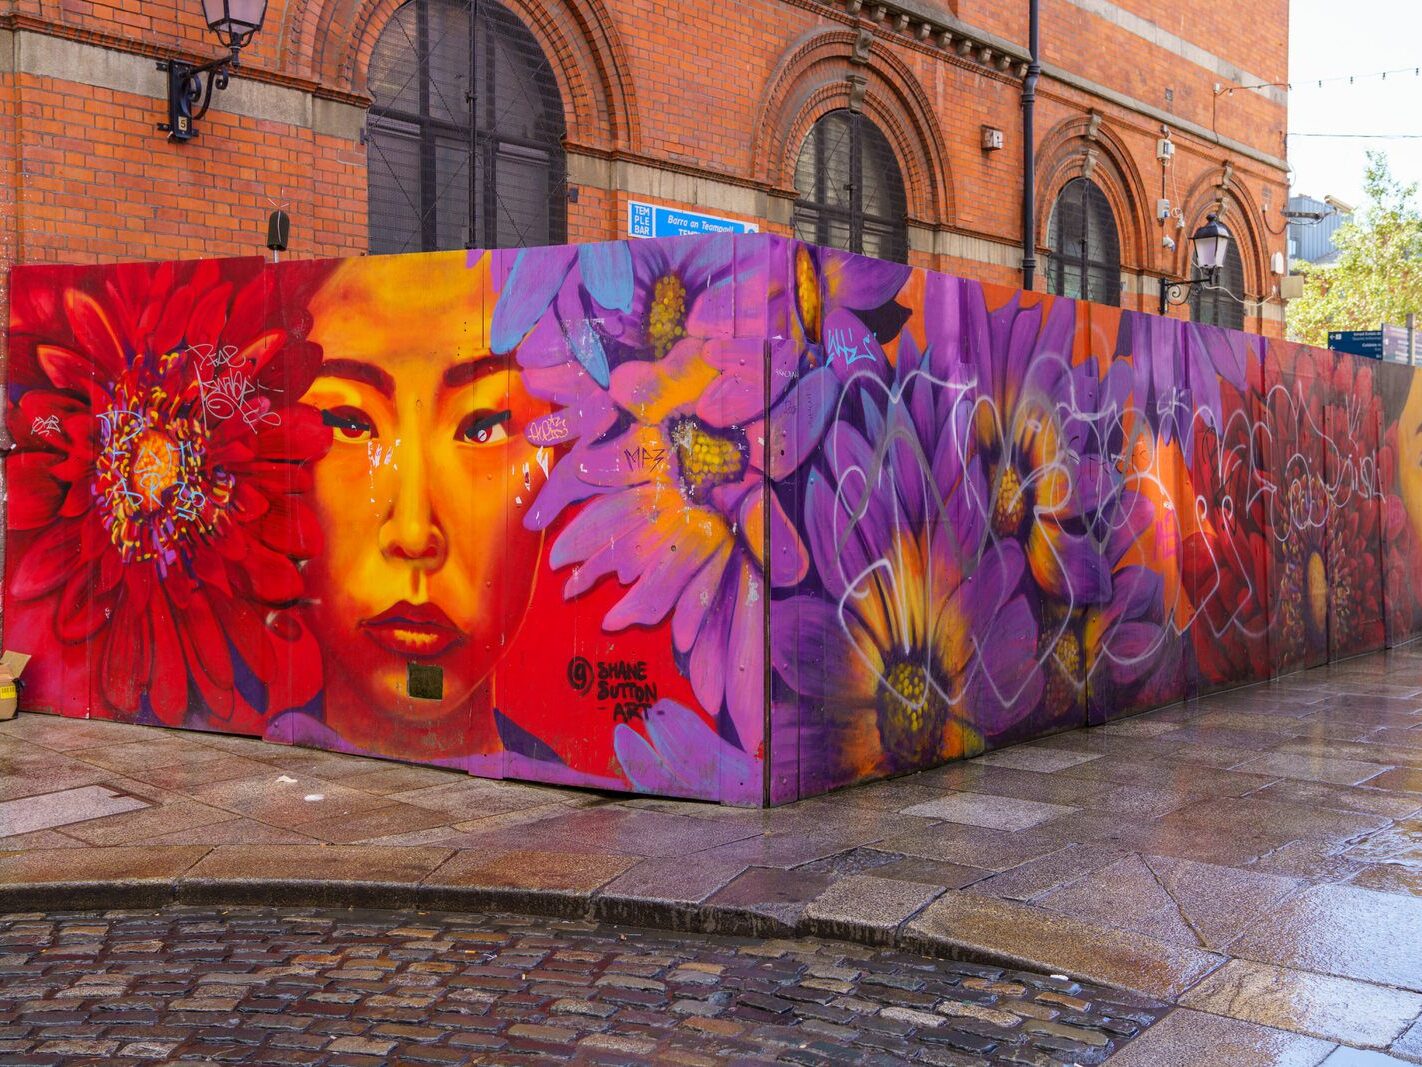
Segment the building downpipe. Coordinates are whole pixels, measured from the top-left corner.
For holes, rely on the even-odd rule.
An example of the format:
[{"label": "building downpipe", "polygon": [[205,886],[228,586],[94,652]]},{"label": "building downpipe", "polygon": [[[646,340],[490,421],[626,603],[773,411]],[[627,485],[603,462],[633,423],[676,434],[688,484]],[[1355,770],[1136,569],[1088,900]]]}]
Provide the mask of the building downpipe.
[{"label": "building downpipe", "polygon": [[1039,0],[1029,0],[1029,61],[1023,83],[1021,100],[1023,116],[1023,172],[1022,217],[1023,250],[1022,267],[1023,289],[1029,291],[1035,288],[1036,259],[1035,200],[1035,155],[1034,112],[1037,83],[1041,72],[1039,50]]}]

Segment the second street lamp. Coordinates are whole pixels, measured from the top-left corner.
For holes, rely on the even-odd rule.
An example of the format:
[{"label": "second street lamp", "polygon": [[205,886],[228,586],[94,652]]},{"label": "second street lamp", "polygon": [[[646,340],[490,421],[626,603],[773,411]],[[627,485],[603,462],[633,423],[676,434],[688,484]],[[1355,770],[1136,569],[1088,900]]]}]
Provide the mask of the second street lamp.
[{"label": "second street lamp", "polygon": [[1199,285],[1209,287],[1214,285],[1220,269],[1224,264],[1232,237],[1227,228],[1219,222],[1217,214],[1207,215],[1207,221],[1192,234],[1191,241],[1194,248],[1194,261],[1203,273],[1200,277],[1176,281],[1162,276],[1159,280],[1159,314],[1166,315],[1171,304],[1180,305],[1189,299],[1190,290]]},{"label": "second street lamp", "polygon": [[[187,141],[196,135],[195,122],[206,115],[214,90],[226,89],[229,79],[229,69],[238,65],[240,52],[260,29],[264,20],[268,0],[202,0],[204,18],[209,27],[229,50],[229,54],[199,66],[175,59],[158,62],[158,68],[168,74],[168,123],[159,124],[158,129],[167,132],[170,141]],[[208,76],[204,86],[202,75]]]}]

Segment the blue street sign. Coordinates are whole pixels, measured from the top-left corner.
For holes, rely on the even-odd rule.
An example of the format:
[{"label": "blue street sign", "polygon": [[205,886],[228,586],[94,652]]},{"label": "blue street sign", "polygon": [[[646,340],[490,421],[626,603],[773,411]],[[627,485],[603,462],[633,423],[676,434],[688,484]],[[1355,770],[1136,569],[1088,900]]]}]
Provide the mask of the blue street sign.
[{"label": "blue street sign", "polygon": [[628,201],[628,236],[636,238],[649,238],[704,234],[730,233],[735,234],[760,232],[756,224],[635,201]]},{"label": "blue street sign", "polygon": [[1382,330],[1369,331],[1331,331],[1328,335],[1328,346],[1331,350],[1348,353],[1375,359],[1382,359],[1384,344]]}]

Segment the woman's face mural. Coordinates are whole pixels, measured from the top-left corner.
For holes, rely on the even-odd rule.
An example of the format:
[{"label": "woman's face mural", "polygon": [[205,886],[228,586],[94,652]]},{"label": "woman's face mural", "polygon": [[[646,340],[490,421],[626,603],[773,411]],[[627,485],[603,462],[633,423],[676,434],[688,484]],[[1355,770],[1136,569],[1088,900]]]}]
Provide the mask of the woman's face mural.
[{"label": "woman's face mural", "polygon": [[508,358],[490,355],[487,326],[494,302],[488,254],[467,268],[464,254],[351,260],[339,268],[314,297],[311,337],[323,350],[322,368],[304,400],[321,411],[333,434],[333,446],[316,467],[314,505],[326,535],[326,550],[308,569],[313,625],[326,656],[326,723],[348,741],[381,754],[488,752],[497,747],[492,716],[491,671],[523,619],[531,593],[542,536],[524,530],[519,517],[544,479],[536,451],[521,435],[525,423],[548,409],[527,394]]},{"label": "woman's face mural", "polygon": [[1422,376],[1414,371],[1157,316],[1089,307],[754,235],[269,264],[259,260],[14,269],[10,284],[5,647],[33,654],[20,700],[27,709],[217,731],[461,767],[482,774],[747,803],[781,802],[1406,640],[1422,624]]}]

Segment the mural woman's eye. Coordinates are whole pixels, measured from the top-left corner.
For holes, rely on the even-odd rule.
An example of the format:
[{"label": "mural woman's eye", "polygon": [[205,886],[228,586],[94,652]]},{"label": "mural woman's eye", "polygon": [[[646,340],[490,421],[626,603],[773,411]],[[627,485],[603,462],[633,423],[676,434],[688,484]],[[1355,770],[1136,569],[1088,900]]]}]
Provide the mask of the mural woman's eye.
[{"label": "mural woman's eye", "polygon": [[456,432],[456,440],[462,443],[485,445],[498,443],[508,439],[506,424],[511,419],[511,410],[505,409],[500,411],[477,410],[466,416],[461,422]]},{"label": "mural woman's eye", "polygon": [[367,441],[378,436],[371,418],[358,408],[347,406],[340,406],[322,411],[322,421],[333,428],[333,435],[336,440],[353,443],[359,443]]}]

